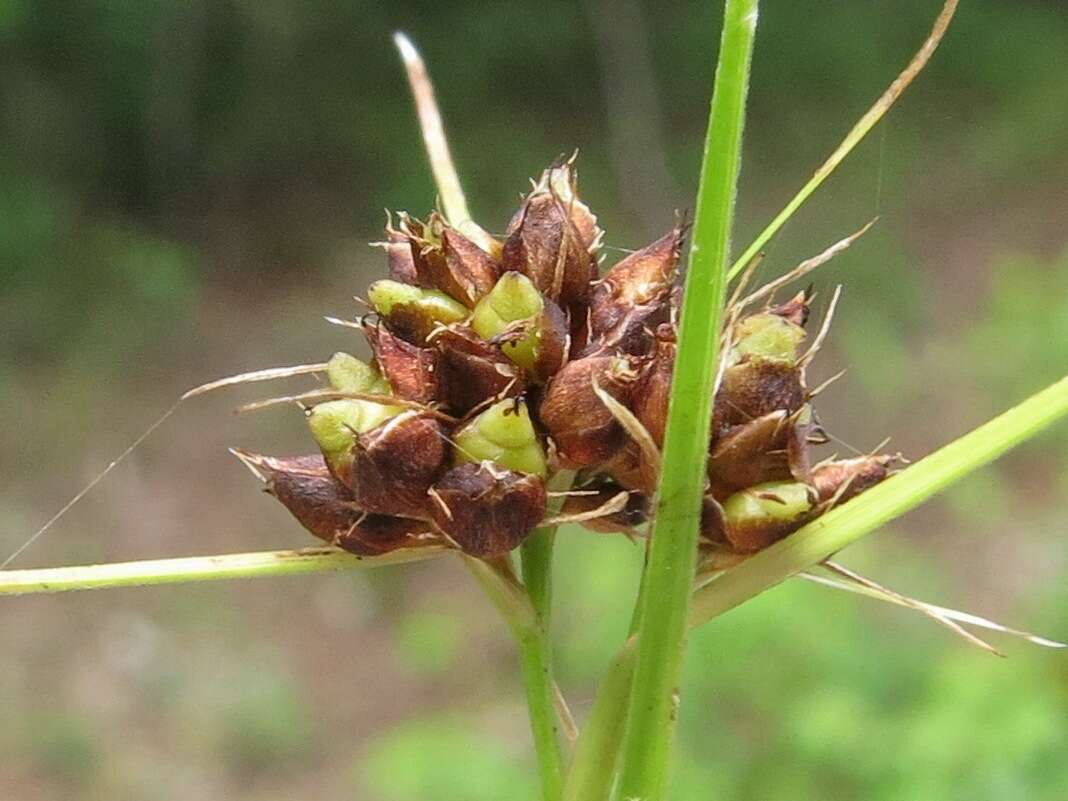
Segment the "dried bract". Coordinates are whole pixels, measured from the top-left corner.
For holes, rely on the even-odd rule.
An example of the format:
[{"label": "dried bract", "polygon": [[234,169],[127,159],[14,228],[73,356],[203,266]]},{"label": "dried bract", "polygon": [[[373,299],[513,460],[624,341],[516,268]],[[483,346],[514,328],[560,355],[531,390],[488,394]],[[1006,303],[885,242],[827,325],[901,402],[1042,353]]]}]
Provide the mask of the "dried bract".
[{"label": "dried bract", "polygon": [[483,558],[501,555],[517,547],[532,531],[545,514],[547,498],[544,483],[540,477],[495,467],[491,463],[485,462],[478,464],[464,464],[448,472],[432,489],[434,518],[439,528],[467,554]]},{"label": "dried bract", "polygon": [[595,283],[591,293],[589,313],[589,342],[586,348],[591,351],[614,350],[640,355],[648,351],[652,343],[652,333],[660,323],[668,322],[670,315],[670,297],[683,236],[682,227],[677,227],[665,236],[648,246],[631,254],[614,266],[605,276]]},{"label": "dried bract", "polygon": [[626,406],[629,402],[636,375],[628,360],[615,356],[592,356],[568,363],[553,379],[548,386],[539,410],[540,418],[556,445],[562,464],[571,467],[590,467],[610,457],[623,442],[623,430],[608,408],[600,401],[594,390],[594,383]]},{"label": "dried bract", "polygon": [[417,517],[426,516],[426,492],[444,467],[447,454],[443,433],[437,421],[421,413],[409,411],[397,416],[357,437],[352,449],[352,459],[348,483],[359,508],[375,513]]},{"label": "dried bract", "polygon": [[320,456],[295,457],[283,459],[241,453],[241,458],[255,465],[264,475],[267,491],[279,500],[308,531],[318,538],[358,555],[373,556],[401,548],[417,547],[434,541],[430,526],[424,522],[396,517],[369,514],[356,506],[350,493],[334,480]]}]

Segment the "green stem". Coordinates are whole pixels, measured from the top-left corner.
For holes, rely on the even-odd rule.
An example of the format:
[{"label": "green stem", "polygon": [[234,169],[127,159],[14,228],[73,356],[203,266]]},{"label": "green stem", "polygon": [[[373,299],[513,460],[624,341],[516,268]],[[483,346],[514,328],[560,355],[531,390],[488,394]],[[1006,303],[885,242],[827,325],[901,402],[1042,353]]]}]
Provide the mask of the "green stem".
[{"label": "green stem", "polygon": [[532,735],[538,759],[543,797],[546,801],[556,801],[560,798],[563,776],[563,757],[557,717],[554,704],[555,698],[550,630],[551,620],[551,573],[555,526],[536,530],[521,548],[521,565],[524,584],[534,610],[536,625],[518,639]]},{"label": "green stem", "polygon": [[[557,526],[540,526],[521,546],[521,566],[523,582],[535,610],[541,620],[544,630],[549,631],[551,619],[552,591],[552,564],[554,543]],[[574,471],[562,470],[555,473],[548,481],[547,490],[552,493],[565,493],[571,488],[575,475]],[[556,514],[562,505],[563,494],[551,498],[547,512],[549,516]]]},{"label": "green stem", "polygon": [[571,768],[567,775],[561,801],[607,801],[611,797],[623,737],[627,707],[626,700],[630,693],[638,640],[631,637],[612,661],[598,688],[593,706],[577,742]]},{"label": "green stem", "polygon": [[[521,546],[521,567],[523,582],[538,623],[519,640],[522,665],[532,732],[538,757],[544,801],[557,801],[560,797],[563,779],[563,758],[554,704],[555,692],[552,663],[551,626],[552,596],[552,565],[556,526],[546,526],[536,530]],[[549,481],[549,490],[561,492],[570,488],[575,474],[571,471],[560,471]],[[561,504],[557,502],[550,511],[555,512]]]},{"label": "green stem", "polygon": [[552,565],[556,526],[538,528],[523,544],[520,549],[522,578],[532,603],[544,628],[548,631],[551,621],[552,589]]},{"label": "green stem", "polygon": [[536,625],[519,640],[524,683],[533,738],[538,758],[544,801],[555,801],[560,798],[563,776],[563,762],[557,716],[555,712],[555,684],[553,674],[550,628],[551,624],[552,560],[556,527],[545,527],[535,531],[521,547],[521,566],[523,582],[534,610]]},{"label": "green stem", "polygon": [[530,723],[538,761],[543,801],[559,801],[563,780],[563,761],[554,702],[554,688],[549,641],[539,626],[530,636],[519,638],[519,648]]},{"label": "green stem", "polygon": [[692,588],[710,422],[723,305],[750,64],[757,17],[757,0],[727,0],[696,210],[674,376],[664,444],[664,455],[640,618],[640,635],[623,749],[620,797],[656,801],[665,795],[670,744],[674,727],[674,694],[682,659],[688,606]]},{"label": "green stem", "polygon": [[0,595],[12,595],[195,582],[215,580],[315,573],[391,565],[426,559],[441,555],[445,551],[435,546],[415,549],[406,549],[375,557],[360,557],[332,548],[323,548],[216,555],[54,568],[0,571]]},{"label": "green stem", "polygon": [[917,506],[962,477],[990,462],[1068,413],[1068,381],[1066,377],[997,417],[938,450],[889,479],[814,521],[785,539],[729,570],[695,593],[691,608],[691,626],[699,625],[727,611],[796,573],[822,561],[851,543]]},{"label": "green stem", "polygon": [[464,561],[509,626],[519,645],[520,658],[534,742],[538,760],[543,799],[547,801],[558,801],[561,791],[563,771],[554,703],[554,685],[552,677],[548,641],[539,616],[527,588],[520,584],[512,572],[510,560],[485,561],[465,556]]}]

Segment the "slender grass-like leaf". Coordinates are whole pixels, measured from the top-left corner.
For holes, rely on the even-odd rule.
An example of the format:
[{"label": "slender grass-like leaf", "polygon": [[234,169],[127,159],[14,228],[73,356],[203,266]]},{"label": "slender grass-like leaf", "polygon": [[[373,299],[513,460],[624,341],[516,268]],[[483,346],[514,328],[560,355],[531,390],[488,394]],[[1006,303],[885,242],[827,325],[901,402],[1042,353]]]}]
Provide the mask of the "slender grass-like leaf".
[{"label": "slender grass-like leaf", "polygon": [[0,595],[12,595],[195,582],[227,579],[319,573],[358,568],[371,568],[424,560],[442,555],[447,549],[435,546],[425,546],[420,548],[402,549],[376,557],[361,557],[333,548],[321,548],[215,555],[52,568],[0,571]]},{"label": "slender grass-like leaf", "polygon": [[911,61],[873,105],[854,126],[839,145],[808,181],[737,259],[729,271],[729,278],[733,278],[743,271],[760,253],[772,238],[866,136],[886,113],[928,63],[941,41],[956,11],[958,0],[947,0],[938,16],[928,37]]}]

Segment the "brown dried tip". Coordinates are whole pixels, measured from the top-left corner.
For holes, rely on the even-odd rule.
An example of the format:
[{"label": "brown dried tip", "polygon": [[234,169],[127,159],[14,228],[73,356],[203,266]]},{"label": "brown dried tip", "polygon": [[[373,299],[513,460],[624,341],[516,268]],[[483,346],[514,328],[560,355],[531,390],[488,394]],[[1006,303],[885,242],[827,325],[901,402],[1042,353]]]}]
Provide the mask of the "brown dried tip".
[{"label": "brown dried tip", "polygon": [[425,522],[397,517],[368,514],[357,507],[347,489],[333,479],[320,455],[280,458],[266,457],[254,454],[238,453],[239,457],[265,480],[267,491],[279,500],[308,531],[317,537],[357,555],[371,556],[431,543],[430,526]]},{"label": "brown dried tip", "polygon": [[491,256],[449,225],[436,213],[432,213],[425,224],[407,217],[402,218],[402,232],[396,238],[406,237],[413,257],[412,270],[413,277],[405,282],[418,286],[440,291],[466,306],[471,307],[492,288],[500,272],[498,263]]},{"label": "brown dried tip", "polygon": [[782,317],[798,326],[805,326],[809,317],[810,309],[809,291],[803,290],[785,303],[767,307],[767,312]]},{"label": "brown dried tip", "polygon": [[840,502],[844,502],[881,482],[890,475],[890,466],[897,457],[884,455],[875,455],[843,460],[829,461],[816,466],[812,472],[812,482],[818,493],[820,501],[828,501],[837,496]]},{"label": "brown dried tip", "polygon": [[471,308],[493,288],[501,272],[498,264],[493,258],[465,236],[449,226],[443,226],[441,234],[441,248],[444,258],[446,271],[440,289]]},{"label": "brown dried tip", "polygon": [[499,468],[487,462],[479,464],[468,463],[449,471],[430,491],[436,525],[467,554],[482,558],[504,555],[522,543],[544,517],[547,499],[544,483],[540,477]]},{"label": "brown dried tip", "polygon": [[663,323],[656,330],[656,345],[652,356],[643,367],[634,396],[634,412],[638,419],[650,434],[659,448],[663,446],[676,350],[675,332],[670,323]]},{"label": "brown dried tip", "polygon": [[439,355],[439,380],[444,389],[444,400],[453,413],[462,416],[490,399],[520,395],[524,388],[520,369],[502,353],[499,347],[482,339],[467,326],[452,326],[437,331],[430,342]]},{"label": "brown dried tip", "polygon": [[594,381],[603,390],[626,406],[629,401],[636,375],[627,360],[612,356],[591,356],[566,364],[549,384],[539,409],[539,416],[555,443],[559,459],[564,466],[575,468],[593,466],[609,458],[623,443],[623,430],[611,412],[597,396],[594,389]]},{"label": "brown dried tip", "polygon": [[428,404],[438,399],[440,395],[439,377],[436,364],[438,355],[435,351],[413,345],[394,335],[383,326],[366,324],[363,328],[379,368],[398,398]]},{"label": "brown dried tip", "polygon": [[664,237],[624,258],[593,286],[590,299],[589,322],[590,335],[587,347],[589,352],[605,349],[613,349],[638,355],[647,353],[652,343],[652,332],[658,325],[669,321],[671,292],[683,236],[683,229],[678,226]]},{"label": "brown dried tip", "polygon": [[407,215],[402,213],[400,217],[400,229],[394,229],[391,223],[387,224],[386,232],[387,238],[385,242],[375,244],[384,248],[387,254],[389,276],[392,280],[414,285],[418,284],[414,255],[416,247],[413,242],[412,225],[417,226],[418,234],[422,235],[422,224],[413,220]]},{"label": "brown dried tip", "polygon": [[572,162],[546,169],[538,184],[526,197],[509,225],[502,253],[503,271],[514,270],[529,277],[542,294],[566,308],[584,304],[588,296],[590,283],[596,276],[596,253],[601,235],[595,218],[577,196],[575,173]]},{"label": "brown dried tip", "polygon": [[349,480],[354,500],[360,508],[370,512],[415,517],[427,517],[427,490],[441,472],[447,455],[443,431],[435,420],[418,412],[406,412],[390,419],[358,437],[353,448]]}]

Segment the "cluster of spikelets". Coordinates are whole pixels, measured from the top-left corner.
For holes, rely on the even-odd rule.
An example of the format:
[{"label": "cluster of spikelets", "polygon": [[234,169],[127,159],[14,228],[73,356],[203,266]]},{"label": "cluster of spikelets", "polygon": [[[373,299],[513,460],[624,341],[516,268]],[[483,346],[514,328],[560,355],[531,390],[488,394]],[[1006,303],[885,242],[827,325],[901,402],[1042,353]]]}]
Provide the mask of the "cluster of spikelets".
[{"label": "cluster of spikelets", "polygon": [[[313,535],[362,556],[443,543],[482,559],[504,554],[518,546],[549,515],[548,479],[560,470],[576,471],[575,483],[554,520],[574,520],[593,530],[632,532],[646,521],[657,482],[675,357],[680,288],[678,262],[685,228],[679,223],[666,235],[600,274],[602,232],[589,208],[578,197],[572,160],[548,168],[516,211],[501,242],[469,222],[462,232],[434,213],[424,222],[403,214],[386,231],[390,279],[373,282],[366,293],[371,313],[349,324],[363,331],[374,357],[370,364],[340,352],[325,367],[330,387],[311,394],[320,402],[306,408],[308,425],[322,455],[284,459],[240,454],[265,480],[268,488]],[[887,476],[889,457],[872,456],[812,464],[811,447],[827,441],[811,405],[804,370],[816,347],[802,353],[810,299],[804,294],[746,315],[744,301],[729,309],[713,419],[702,522],[702,547],[719,554],[754,553]]]}]

